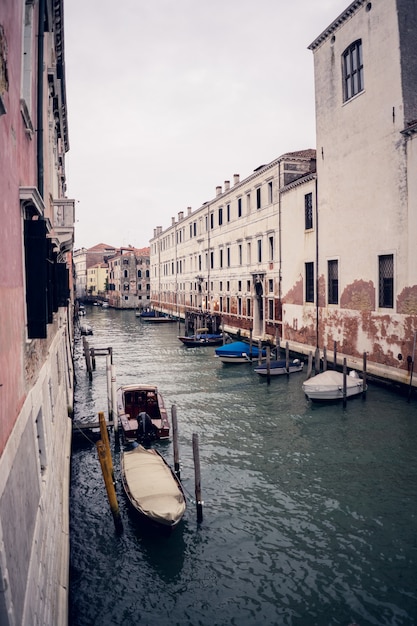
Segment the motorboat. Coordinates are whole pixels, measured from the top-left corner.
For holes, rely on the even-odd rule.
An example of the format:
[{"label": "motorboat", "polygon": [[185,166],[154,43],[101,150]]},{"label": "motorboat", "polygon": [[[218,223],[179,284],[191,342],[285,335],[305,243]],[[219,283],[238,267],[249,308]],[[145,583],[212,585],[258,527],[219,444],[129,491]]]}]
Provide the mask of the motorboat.
[{"label": "motorboat", "polygon": [[125,441],[132,441],[147,442],[155,440],[165,440],[169,439],[170,433],[170,427],[168,417],[163,398],[156,385],[142,384],[132,384],[119,387],[117,391],[117,410],[119,422]]},{"label": "motorboat", "polygon": [[141,445],[137,445],[131,449],[121,453],[121,472],[123,488],[132,506],[141,518],[162,529],[171,530],[176,527],[184,515],[186,508],[186,498],[179,479],[159,452],[153,448],[147,449]]},{"label": "motorboat", "polygon": [[189,347],[204,346],[217,346],[223,344],[223,333],[210,333],[208,328],[199,328],[195,334],[187,336],[178,336],[178,338],[184,345]]},{"label": "motorboat", "polygon": [[[275,360],[271,360],[269,366],[269,376],[276,376],[298,372],[303,371],[304,363],[300,359],[296,358],[288,362],[288,370],[287,367],[287,363],[286,359]],[[261,376],[268,376],[268,367],[267,363],[263,363],[254,368],[254,371]]]},{"label": "motorboat", "polygon": [[236,364],[243,363],[247,363],[257,359],[266,357],[266,350],[264,349],[259,350],[259,348],[255,346],[250,346],[250,344],[240,341],[225,344],[215,349],[215,356],[224,363]]},{"label": "motorboat", "polygon": [[[312,400],[332,400],[343,399],[344,393],[344,374],[333,370],[327,370],[317,374],[303,383],[302,388],[307,397]],[[346,376],[346,398],[360,394],[365,390],[363,381],[355,370],[351,370]]]}]

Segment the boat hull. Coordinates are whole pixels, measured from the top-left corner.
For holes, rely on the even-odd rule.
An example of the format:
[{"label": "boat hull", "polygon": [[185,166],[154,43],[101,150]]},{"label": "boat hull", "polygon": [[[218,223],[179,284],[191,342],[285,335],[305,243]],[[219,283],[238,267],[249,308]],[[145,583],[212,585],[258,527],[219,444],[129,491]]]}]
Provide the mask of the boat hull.
[{"label": "boat hull", "polygon": [[243,342],[233,342],[229,344],[225,344],[215,350],[215,356],[221,361],[226,364],[239,364],[251,362],[257,359],[261,356],[262,360],[266,357],[266,352],[263,348],[260,355],[259,349],[255,346],[251,346]]},{"label": "boat hull", "polygon": [[217,346],[222,345],[223,341],[223,335],[209,335],[203,334],[205,335],[183,336],[178,336],[178,338],[184,345],[189,347],[208,346]]},{"label": "boat hull", "polygon": [[139,445],[131,450],[121,453],[121,471],[123,487],[130,503],[141,519],[160,529],[171,530],[179,524],[186,510],[186,499],[180,481],[162,456],[154,449],[147,449]]},{"label": "boat hull", "polygon": [[[302,387],[305,394],[310,400],[329,401],[343,399],[343,374],[335,371],[326,371],[311,378],[303,383]],[[351,372],[346,378],[346,396],[347,398],[361,394],[364,391],[363,380],[359,378],[356,372]]]},{"label": "boat hull", "polygon": [[[299,372],[303,370],[304,363],[296,359],[289,363],[288,371],[287,372],[286,362],[285,360],[273,361],[270,362],[270,366],[269,373],[270,376],[277,376]],[[253,370],[261,376],[268,376],[268,368],[266,363],[258,366]]]}]

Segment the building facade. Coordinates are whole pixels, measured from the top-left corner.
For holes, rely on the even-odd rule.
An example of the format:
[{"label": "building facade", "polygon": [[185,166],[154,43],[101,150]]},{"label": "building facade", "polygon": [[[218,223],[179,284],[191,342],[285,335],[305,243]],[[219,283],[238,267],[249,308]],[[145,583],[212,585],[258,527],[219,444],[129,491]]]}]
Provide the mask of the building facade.
[{"label": "building facade", "polygon": [[377,376],[407,385],[411,378],[417,323],[417,260],[414,240],[417,232],[416,165],[417,89],[417,56],[414,41],[417,34],[416,4],[411,0],[386,0],[375,2],[356,0],[310,45],[314,58],[317,137],[317,150],[286,154],[268,165],[259,167],[241,183],[238,176],[216,189],[216,197],[195,211],[180,212],[168,228],[156,227],[151,243],[151,298],[154,306],[183,318],[187,310],[219,312],[225,330],[268,341],[277,336],[297,352],[305,354],[318,348],[338,354],[339,364],[345,356],[350,367],[361,367],[366,356],[368,370]]},{"label": "building facade", "polygon": [[107,297],[110,306],[115,308],[124,309],[146,308],[150,303],[150,291],[149,248],[137,249],[132,247],[122,248],[118,250],[116,254],[108,260],[108,274]]},{"label": "building facade", "polygon": [[66,624],[69,568],[69,519],[68,510],[72,404],[73,400],[72,329],[73,308],[72,295],[72,257],[74,222],[74,201],[66,198],[65,154],[69,150],[65,82],[63,15],[62,0],[3,0],[0,4],[0,146],[0,264],[3,269],[0,282],[0,577],[0,623],[5,626],[20,624]]}]

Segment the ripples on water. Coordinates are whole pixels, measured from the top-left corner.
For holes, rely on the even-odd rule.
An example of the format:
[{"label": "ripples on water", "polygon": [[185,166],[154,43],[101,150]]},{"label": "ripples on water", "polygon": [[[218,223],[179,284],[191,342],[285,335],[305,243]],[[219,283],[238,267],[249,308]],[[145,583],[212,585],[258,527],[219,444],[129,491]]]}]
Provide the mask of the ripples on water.
[{"label": "ripples on water", "polygon": [[[94,326],[94,335],[88,338],[92,347],[112,347],[118,384],[144,381],[158,384],[168,407],[177,404],[182,479],[190,498],[185,519],[171,537],[159,537],[140,528],[128,509],[118,480],[117,488],[124,529],[121,537],[115,534],[94,444],[82,445],[73,450],[71,492],[71,548],[70,625],[246,626],[265,625],[311,626],[342,625],[417,625],[417,406],[371,384],[366,402],[358,398],[348,401],[345,411],[341,405],[311,405],[301,392],[303,373],[271,380],[270,386],[253,372],[250,365],[224,366],[214,358],[214,348],[186,348],[177,340],[178,325],[153,326],[142,323],[132,313],[89,307],[86,319]],[[105,359],[99,356],[92,383],[88,379],[79,341],[76,351],[77,375],[76,420],[88,419],[107,409]],[[192,434],[198,432],[204,504],[202,525],[195,520]],[[160,447],[172,466],[172,443]],[[118,457],[114,459],[118,478]]]}]

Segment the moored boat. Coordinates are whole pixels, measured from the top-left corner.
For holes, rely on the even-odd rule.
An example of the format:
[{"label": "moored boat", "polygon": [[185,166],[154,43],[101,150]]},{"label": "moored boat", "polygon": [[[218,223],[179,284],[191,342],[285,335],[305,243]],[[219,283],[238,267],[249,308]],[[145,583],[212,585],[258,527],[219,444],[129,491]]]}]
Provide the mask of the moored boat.
[{"label": "moored boat", "polygon": [[179,480],[164,458],[154,449],[145,449],[142,445],[138,445],[132,449],[121,453],[121,471],[124,490],[132,506],[143,519],[160,528],[170,530],[177,526],[183,516],[186,509],[186,499],[183,489]]},{"label": "moored boat", "polygon": [[[302,388],[307,397],[312,400],[335,400],[343,398],[343,373],[332,370],[328,370],[310,378],[303,383]],[[364,391],[363,381],[356,371],[352,370],[346,377],[346,397],[358,395]]]},{"label": "moored boat", "polygon": [[[275,376],[294,373],[299,372],[303,370],[304,364],[300,359],[294,359],[288,362],[288,371],[287,368],[287,363],[285,358],[280,360],[271,360],[269,366],[269,376]],[[266,363],[263,363],[254,368],[254,371],[261,376],[268,376],[268,367]]]},{"label": "moored boat", "polygon": [[200,328],[195,334],[187,336],[178,336],[178,338],[184,345],[189,347],[204,346],[217,346],[223,343],[223,333],[209,333],[207,328]]},{"label": "moored boat", "polygon": [[122,385],[117,391],[117,410],[119,422],[125,441],[137,441],[148,442],[154,440],[169,440],[170,430],[168,416],[161,393],[155,385],[138,384]]},{"label": "moored boat", "polygon": [[251,346],[247,343],[240,341],[229,343],[215,349],[215,356],[224,363],[237,364],[250,362],[255,359],[266,357],[266,350],[262,348],[261,354],[257,346]]}]

